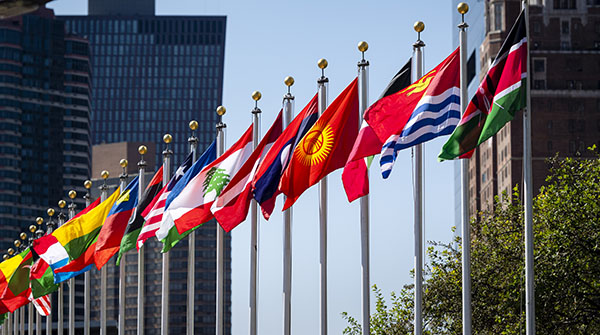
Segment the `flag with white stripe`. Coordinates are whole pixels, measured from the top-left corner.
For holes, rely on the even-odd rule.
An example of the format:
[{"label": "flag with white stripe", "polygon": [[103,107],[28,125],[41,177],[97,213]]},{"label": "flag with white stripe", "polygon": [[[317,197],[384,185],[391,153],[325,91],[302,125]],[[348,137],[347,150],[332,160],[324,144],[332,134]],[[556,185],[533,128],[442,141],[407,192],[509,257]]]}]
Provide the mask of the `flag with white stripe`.
[{"label": "flag with white stripe", "polygon": [[46,316],[50,315],[51,311],[51,302],[50,297],[49,295],[45,295],[40,297],[36,299],[34,299],[32,294],[30,294],[29,299],[32,303],[36,309],[38,313],[42,316]]}]

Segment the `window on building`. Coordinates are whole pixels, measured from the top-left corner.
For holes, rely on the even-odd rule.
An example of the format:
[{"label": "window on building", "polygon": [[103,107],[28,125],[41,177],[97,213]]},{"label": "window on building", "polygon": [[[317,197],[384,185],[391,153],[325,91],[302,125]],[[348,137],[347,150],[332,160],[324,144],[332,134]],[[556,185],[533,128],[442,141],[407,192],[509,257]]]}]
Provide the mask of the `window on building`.
[{"label": "window on building", "polygon": [[475,76],[476,69],[475,62],[475,51],[473,51],[469,57],[467,63],[467,83],[470,83]]},{"label": "window on building", "polygon": [[502,30],[502,17],[503,17],[502,13],[502,9],[503,9],[502,3],[497,3],[493,5],[494,11],[494,30]]},{"label": "window on building", "polygon": [[534,89],[539,89],[541,90],[546,88],[546,81],[544,80],[534,80]]},{"label": "window on building", "polygon": [[534,72],[545,72],[545,59],[534,59]]},{"label": "window on building", "polygon": [[564,34],[569,34],[570,30],[569,21],[561,21],[561,33]]}]

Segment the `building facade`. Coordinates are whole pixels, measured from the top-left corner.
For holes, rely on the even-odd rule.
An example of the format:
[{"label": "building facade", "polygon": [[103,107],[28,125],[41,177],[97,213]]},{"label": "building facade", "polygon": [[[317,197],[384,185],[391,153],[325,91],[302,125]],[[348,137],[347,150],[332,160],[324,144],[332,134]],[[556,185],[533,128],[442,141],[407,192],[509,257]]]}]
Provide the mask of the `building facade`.
[{"label": "building facade", "polygon": [[[154,0],[119,1],[89,0],[88,4],[89,16],[61,16],[67,32],[80,34],[89,39],[92,61],[94,94],[93,98],[92,135],[94,144],[121,142],[156,143],[156,165],[161,165],[164,133],[172,134],[173,172],[189,153],[188,138],[189,134],[188,121],[198,120],[199,150],[204,150],[214,140],[217,117],[215,110],[222,98],[224,50],[226,18],[222,16],[154,16]],[[199,334],[214,332],[216,313],[216,223],[211,220],[196,231],[195,332]],[[175,334],[186,332],[188,239],[184,239],[168,253],[170,260],[170,300],[169,331]],[[158,242],[152,239],[141,248],[145,255],[145,333],[149,335],[160,334],[162,256]],[[137,254],[132,250],[126,257],[126,334],[136,334],[137,325]],[[108,317],[109,333],[115,331],[118,318],[118,270],[111,259],[108,266]],[[231,273],[230,239],[227,235],[225,243],[225,331],[230,334]],[[92,326],[98,325],[100,316],[100,300],[95,298],[92,302]],[[92,297],[100,297],[98,270],[93,270]],[[138,163],[130,160],[131,166]]]},{"label": "building facade", "polygon": [[[529,78],[531,82],[531,91],[533,186],[536,193],[544,183],[549,170],[548,159],[557,155],[561,157],[590,157],[586,148],[600,142],[600,29],[600,0],[537,0],[530,3],[530,55]],[[470,161],[469,178],[470,213],[475,216],[479,211],[492,210],[495,197],[505,192],[510,194],[514,186],[523,184],[522,168],[523,140],[522,113],[517,113],[514,120],[509,123],[498,133],[480,146]],[[514,0],[485,1],[485,26],[486,36],[480,48],[481,80],[521,10],[521,2]]]},{"label": "building facade", "polygon": [[[90,125],[91,99],[91,78],[88,41],[82,37],[66,33],[63,22],[55,18],[52,10],[44,8],[30,14],[0,21],[0,249],[6,250],[22,231],[26,231],[38,216],[46,217],[46,210],[50,207],[57,209],[57,201],[67,198],[68,191],[74,189],[80,195],[84,194],[83,182],[91,176],[91,148]],[[83,316],[83,287],[81,281],[77,281],[76,311]],[[84,202],[80,196],[75,202],[79,208],[83,208]]]}]

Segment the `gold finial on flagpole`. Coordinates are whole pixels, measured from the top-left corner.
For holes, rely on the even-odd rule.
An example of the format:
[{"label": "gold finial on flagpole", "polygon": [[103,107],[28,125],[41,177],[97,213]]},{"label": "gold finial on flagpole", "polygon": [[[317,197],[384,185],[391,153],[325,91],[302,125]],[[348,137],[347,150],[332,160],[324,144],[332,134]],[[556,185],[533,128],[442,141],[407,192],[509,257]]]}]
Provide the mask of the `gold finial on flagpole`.
[{"label": "gold finial on flagpole", "polygon": [[77,192],[73,190],[70,190],[68,193],[69,198],[73,199],[77,196]]},{"label": "gold finial on flagpole", "polygon": [[170,134],[165,134],[163,137],[163,139],[164,143],[169,144],[172,142],[172,135]]},{"label": "gold finial on flagpole", "polygon": [[147,152],[147,147],[144,145],[142,145],[138,147],[138,152],[142,155],[146,154]]},{"label": "gold finial on flagpole", "polygon": [[216,113],[220,116],[221,116],[225,115],[226,111],[226,108],[223,106],[218,106],[216,110]]},{"label": "gold finial on flagpole", "polygon": [[121,159],[119,164],[121,164],[119,165],[123,168],[126,168],[128,165],[128,160],[126,159]]},{"label": "gold finial on flagpole", "polygon": [[66,205],[66,201],[64,200],[59,200],[58,203],[59,208],[61,208],[61,209],[65,207]]},{"label": "gold finial on flagpole", "polygon": [[84,188],[89,189],[92,187],[92,182],[90,180],[86,180],[84,183]]},{"label": "gold finial on flagpole", "polygon": [[48,208],[47,211],[48,216],[52,217],[55,213],[55,210],[52,208]]},{"label": "gold finial on flagpole", "polygon": [[34,225],[30,225],[29,227],[29,231],[32,233],[35,233],[37,229],[38,228]]},{"label": "gold finial on flagpole", "polygon": [[193,120],[189,122],[189,128],[193,131],[197,130],[198,126],[198,122],[195,120]]},{"label": "gold finial on flagpole", "polygon": [[39,225],[43,224],[44,220],[42,217],[37,217],[36,219],[36,223]]}]

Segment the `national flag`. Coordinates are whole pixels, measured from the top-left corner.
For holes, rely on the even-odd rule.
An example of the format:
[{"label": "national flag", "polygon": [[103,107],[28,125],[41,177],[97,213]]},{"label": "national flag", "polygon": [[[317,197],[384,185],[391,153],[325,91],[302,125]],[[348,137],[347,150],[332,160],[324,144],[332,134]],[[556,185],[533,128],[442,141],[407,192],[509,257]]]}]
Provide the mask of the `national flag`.
[{"label": "national flag", "polygon": [[31,293],[28,299],[33,304],[37,311],[41,316],[49,316],[51,312],[51,300],[49,295],[45,295],[38,298],[34,298],[34,297]]},{"label": "national flag", "polygon": [[432,70],[412,84],[399,92],[378,101],[365,112],[365,119],[372,128],[379,139],[384,143],[381,152],[380,164],[383,177],[387,178],[390,174],[397,155],[400,150],[428,141],[439,136],[451,134],[460,119],[460,101],[459,75],[460,71],[459,52],[458,48]]},{"label": "national flag", "polygon": [[[205,167],[216,159],[216,140],[215,140],[177,183],[168,195],[165,204],[165,211],[169,208],[174,199],[176,199],[188,183]],[[197,226],[181,234],[178,232],[174,222],[168,213],[164,213],[159,229],[156,232],[156,237],[163,244],[162,253],[167,252],[178,243],[178,242],[200,226]]]},{"label": "national flag", "polygon": [[516,112],[526,107],[527,53],[527,41],[525,17],[523,10],[509,33],[476,93],[467,106],[458,126],[443,147],[438,157],[440,161],[459,158],[470,158],[475,148],[498,132],[507,123],[513,119]]},{"label": "national flag", "polygon": [[5,279],[5,284],[3,290],[0,294],[3,304],[12,312],[27,303],[27,298],[30,293],[29,277],[32,260],[32,254],[30,248],[26,248],[25,250],[11,258],[12,262],[10,262],[8,268],[0,267],[1,270]]},{"label": "national flag", "polygon": [[150,181],[134,211],[132,216],[128,223],[126,230],[120,243],[116,264],[119,266],[122,255],[126,252],[136,247],[137,239],[144,224],[144,219],[142,212],[149,206],[160,191],[162,187],[163,167],[161,166]]},{"label": "national flag", "polygon": [[[33,249],[37,255],[38,255],[51,267],[52,271],[66,265],[69,261],[69,255],[64,247],[59,242],[54,235],[48,234],[40,238],[34,240],[33,245]],[[72,219],[70,221],[88,212],[99,205],[102,199],[98,198],[91,204],[79,213]]]},{"label": "national flag", "polygon": [[[369,193],[369,187],[368,170],[375,155],[379,153],[383,144],[376,135],[367,122],[363,120],[358,135],[347,163],[344,168],[342,175],[342,179],[345,191],[349,201],[351,202]],[[410,85],[411,81],[411,69],[412,59],[410,59],[392,79],[378,100],[378,101],[390,95],[395,94]]]},{"label": "national flag", "polygon": [[68,264],[54,270],[55,278],[55,282],[59,283],[74,277],[77,275],[90,270],[94,261],[94,255],[98,236],[101,228],[110,210],[120,195],[120,190],[118,187],[115,192],[105,200],[85,214],[71,220],[55,230],[52,234],[64,248],[69,256],[69,260]]},{"label": "national flag", "polygon": [[108,261],[108,260],[118,252],[121,242],[129,221],[137,204],[139,183],[138,175],[126,186],[110,210],[104,223],[102,226],[98,235],[95,249],[94,260],[97,269],[101,269]]},{"label": "national flag", "polygon": [[248,158],[252,152],[252,126],[250,126],[240,139],[222,155],[206,167],[187,184],[178,197],[173,200],[167,211],[174,222],[179,233],[182,234],[189,230],[206,222],[213,218],[210,208],[217,197]]},{"label": "national flag", "polygon": [[59,284],[54,283],[54,275],[52,269],[44,259],[38,258],[33,264],[31,268],[30,276],[32,296],[35,298],[41,297],[58,290]]},{"label": "national flag", "polygon": [[258,166],[275,141],[281,136],[283,123],[282,120],[282,112],[281,110],[275,121],[250,156],[223,190],[217,199],[212,205],[211,210],[218,222],[226,232],[230,231],[246,219],[252,197],[252,181]]},{"label": "national flag", "polygon": [[191,167],[193,158],[191,152],[178,168],[165,187],[164,186],[152,202],[152,206],[148,206],[142,213],[145,219],[145,223],[138,237],[137,244],[138,251],[142,247],[146,240],[156,235],[157,230],[160,228],[166,203],[166,199],[171,191],[177,183]]},{"label": "national flag", "polygon": [[289,208],[300,196],[304,191],[332,172],[344,166],[352,149],[352,145],[358,134],[358,89],[356,77],[331,104],[310,129],[295,148],[292,154],[291,160],[282,177],[279,188],[287,197],[283,210]]},{"label": "national flag", "polygon": [[314,124],[318,118],[318,95],[317,93],[308,104],[294,119],[283,132],[267,153],[258,167],[252,182],[253,192],[254,197],[260,205],[264,217],[268,220],[274,209],[276,197],[282,192],[278,189],[281,177],[291,158],[290,154],[302,138]]}]

